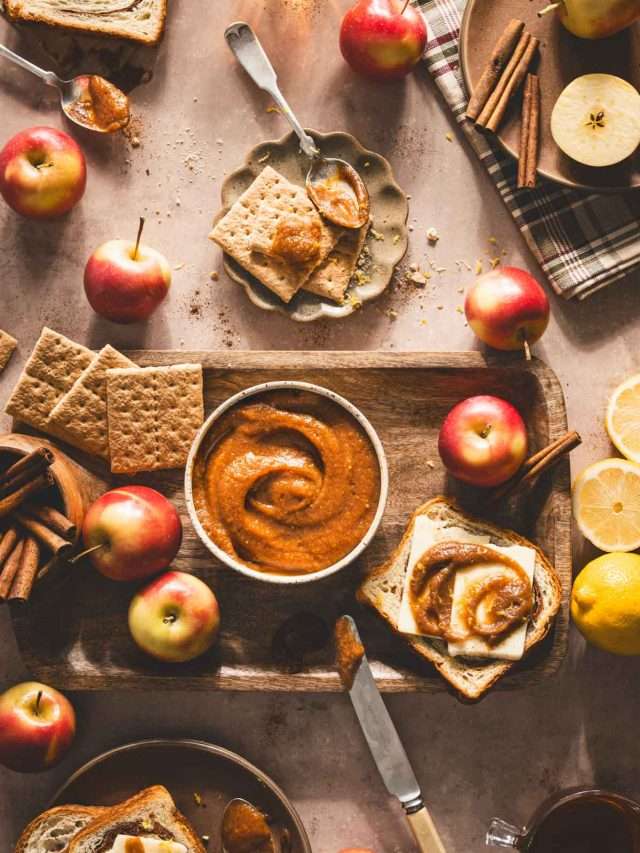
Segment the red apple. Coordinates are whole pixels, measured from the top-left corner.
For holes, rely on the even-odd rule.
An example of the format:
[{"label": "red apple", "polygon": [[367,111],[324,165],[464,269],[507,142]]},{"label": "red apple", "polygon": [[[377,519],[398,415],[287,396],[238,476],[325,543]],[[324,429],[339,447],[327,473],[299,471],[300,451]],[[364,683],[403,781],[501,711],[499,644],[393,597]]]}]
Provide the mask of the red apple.
[{"label": "red apple", "polygon": [[86,164],[84,156],[77,143],[68,134],[51,127],[33,127],[17,134],[8,141],[0,153],[0,192],[7,203],[18,213],[29,218],[42,219],[58,217],[70,211],[82,197],[86,184]]},{"label": "red apple", "polygon": [[424,18],[420,10],[404,0],[359,0],[356,4],[347,11],[342,21],[340,35],[340,48],[345,59],[355,71],[373,79],[384,81],[401,78],[407,75],[420,60],[426,43],[427,31]]},{"label": "red apple", "polygon": [[96,569],[109,578],[120,581],[131,581],[146,578],[167,568],[175,556],[181,544],[182,528],[180,518],[174,506],[159,492],[146,486],[132,485],[117,488],[107,492],[94,502],[86,514],[83,525],[83,540],[86,550],[91,551],[89,558]]},{"label": "red apple", "polygon": [[526,458],[528,442],[525,424],[517,409],[510,403],[498,397],[487,395],[477,395],[458,403],[448,414],[443,423],[439,434],[438,447],[443,464],[454,477],[476,486],[491,487],[503,483],[516,473]]},{"label": "red apple", "polygon": [[155,250],[140,244],[140,239],[144,220],[141,219],[137,241],[111,240],[101,245],[90,257],[85,268],[84,285],[88,300],[95,312],[106,319],[116,323],[129,324],[146,320],[166,297],[171,283],[171,270],[165,257]]},{"label": "red apple", "polygon": [[26,682],[14,686],[0,696],[0,764],[19,772],[37,772],[51,768],[61,760],[69,748],[75,736],[76,722],[73,708],[67,699],[55,689],[37,682]]},{"label": "red apple", "polygon": [[167,662],[185,662],[200,656],[212,646],[217,636],[220,622],[219,608],[215,595],[205,583],[194,575],[175,571],[170,571],[155,579],[134,597],[129,607],[129,627],[134,640],[141,649],[157,659]]},{"label": "red apple", "polygon": [[526,271],[512,266],[496,269],[478,278],[466,297],[465,312],[469,325],[482,341],[495,349],[504,350],[522,350],[526,343],[528,347],[540,338],[548,325],[550,308],[547,296],[540,284]]}]

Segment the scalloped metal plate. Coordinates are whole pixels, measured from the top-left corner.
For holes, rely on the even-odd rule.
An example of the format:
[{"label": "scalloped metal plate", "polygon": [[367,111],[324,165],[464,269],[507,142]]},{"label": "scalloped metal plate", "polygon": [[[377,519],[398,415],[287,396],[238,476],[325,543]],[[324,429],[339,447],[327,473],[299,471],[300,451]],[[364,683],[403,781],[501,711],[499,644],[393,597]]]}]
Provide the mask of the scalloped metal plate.
[{"label": "scalloped metal plate", "polygon": [[[264,310],[277,311],[299,322],[307,322],[323,318],[343,318],[353,313],[359,306],[378,297],[388,286],[395,268],[406,252],[408,243],[408,204],[406,196],[394,179],[390,164],[384,157],[366,149],[352,136],[346,133],[324,133],[308,130],[325,156],[342,158],[355,167],[367,186],[371,203],[372,228],[380,237],[375,239],[370,231],[366,244],[371,256],[370,281],[360,285],[352,284],[347,292],[353,298],[340,305],[314,294],[301,290],[287,305],[225,253],[223,259],[225,271],[235,281],[244,287],[251,302]],[[221,188],[222,208],[214,220],[214,224],[224,215],[264,168],[268,164],[296,184],[304,185],[308,164],[307,158],[300,152],[297,137],[292,132],[280,139],[260,143],[249,152],[243,165],[227,177]]]}]

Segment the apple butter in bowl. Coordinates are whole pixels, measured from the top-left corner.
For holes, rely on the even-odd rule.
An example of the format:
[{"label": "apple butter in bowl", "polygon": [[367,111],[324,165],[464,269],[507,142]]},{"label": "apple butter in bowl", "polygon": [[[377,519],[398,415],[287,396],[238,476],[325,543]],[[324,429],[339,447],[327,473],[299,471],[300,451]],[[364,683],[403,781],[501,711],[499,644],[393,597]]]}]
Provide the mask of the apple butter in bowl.
[{"label": "apple butter in bowl", "polygon": [[331,391],[304,382],[271,382],[243,391],[219,407],[207,420],[195,440],[187,466],[185,490],[192,521],[204,544],[222,561],[248,575],[273,582],[288,583],[311,580],[331,574],[353,560],[371,542],[382,516],[387,495],[388,477],[384,452],[374,429],[356,407]]}]

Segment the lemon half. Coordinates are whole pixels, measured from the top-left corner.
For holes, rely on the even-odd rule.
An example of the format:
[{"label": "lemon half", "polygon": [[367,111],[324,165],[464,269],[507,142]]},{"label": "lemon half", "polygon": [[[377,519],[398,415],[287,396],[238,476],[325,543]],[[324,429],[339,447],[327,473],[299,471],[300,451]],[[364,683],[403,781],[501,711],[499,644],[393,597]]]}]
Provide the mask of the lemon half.
[{"label": "lemon half", "polygon": [[632,551],[640,548],[640,464],[626,459],[609,458],[588,466],[576,479],[573,489],[573,510],[579,529],[592,544],[604,551]]}]

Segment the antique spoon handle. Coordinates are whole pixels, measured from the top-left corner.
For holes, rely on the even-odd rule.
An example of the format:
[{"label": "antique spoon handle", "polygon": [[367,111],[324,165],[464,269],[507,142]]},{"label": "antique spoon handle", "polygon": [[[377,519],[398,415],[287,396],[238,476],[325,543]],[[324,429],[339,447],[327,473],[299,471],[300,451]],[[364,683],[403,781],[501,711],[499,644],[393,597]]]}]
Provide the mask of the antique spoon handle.
[{"label": "antique spoon handle", "polygon": [[299,138],[302,151],[311,158],[316,157],[319,152],[312,138],[305,132],[279,89],[276,74],[260,42],[249,24],[242,22],[237,22],[230,25],[225,31],[225,38],[230,48],[242,66],[259,88],[263,89],[271,95],[284,116],[288,121]]},{"label": "antique spoon handle", "polygon": [[59,79],[54,72],[47,71],[32,63],[8,48],[4,45],[0,44],[0,55],[4,57],[39,77],[47,84],[53,86],[58,87],[60,83]]}]

